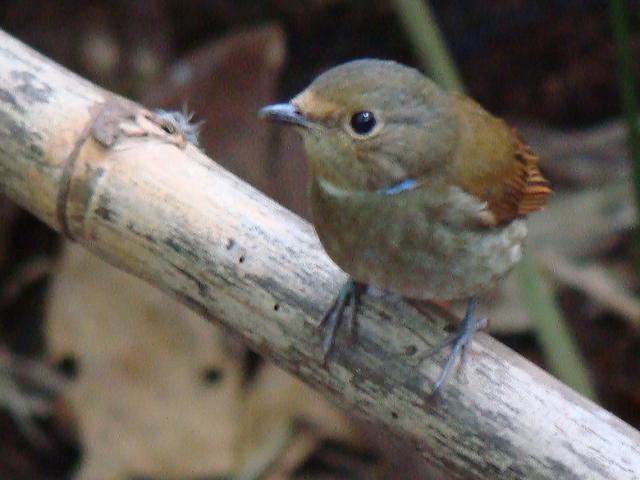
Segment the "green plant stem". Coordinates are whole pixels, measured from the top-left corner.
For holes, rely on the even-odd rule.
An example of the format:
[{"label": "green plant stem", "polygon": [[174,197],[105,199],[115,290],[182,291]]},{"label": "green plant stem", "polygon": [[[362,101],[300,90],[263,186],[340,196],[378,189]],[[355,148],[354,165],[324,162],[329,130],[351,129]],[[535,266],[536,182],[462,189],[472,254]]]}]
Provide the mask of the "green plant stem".
[{"label": "green plant stem", "polygon": [[[545,285],[529,254],[525,254],[524,259],[516,269],[526,307],[533,324],[538,341],[551,371],[562,381],[584,395],[595,400],[596,394],[582,357],[566,323],[550,292]],[[465,91],[465,86],[442,37],[435,18],[427,2],[422,0],[392,0],[403,26],[423,68],[430,73],[434,80],[448,90]]]},{"label": "green plant stem", "polygon": [[[634,76],[633,69],[634,61],[630,41],[630,35],[629,18],[626,0],[610,0],[609,9],[616,45],[619,73],[620,89],[628,131],[628,146],[633,175],[633,179],[635,195],[636,210],[640,216],[640,129],[638,114],[640,107],[638,99],[637,80]],[[636,249],[640,252],[640,229],[636,235]],[[640,226],[640,217],[637,222]]]},{"label": "green plant stem", "polygon": [[392,0],[399,18],[411,42],[417,57],[425,69],[430,72],[435,82],[451,90],[465,92],[465,86],[450,55],[433,13],[428,2],[423,0]]},{"label": "green plant stem", "polygon": [[589,374],[584,367],[584,362],[574,338],[564,319],[556,305],[551,292],[542,280],[531,254],[525,254],[517,272],[524,302],[535,330],[536,337],[541,348],[548,367],[564,382],[590,399],[596,399],[597,396]]}]

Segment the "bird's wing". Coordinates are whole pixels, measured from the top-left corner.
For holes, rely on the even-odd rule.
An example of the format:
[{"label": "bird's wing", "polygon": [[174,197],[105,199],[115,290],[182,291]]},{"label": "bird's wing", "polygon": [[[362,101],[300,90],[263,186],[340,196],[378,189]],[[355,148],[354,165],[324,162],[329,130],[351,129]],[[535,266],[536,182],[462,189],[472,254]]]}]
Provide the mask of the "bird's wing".
[{"label": "bird's wing", "polygon": [[452,175],[454,183],[468,193],[485,202],[495,225],[507,223],[517,218],[542,208],[551,192],[550,184],[542,175],[538,167],[538,158],[519,137],[516,132],[507,126],[505,122],[489,114],[472,100],[461,95],[455,95],[455,101],[459,115],[459,131],[458,146],[453,156]]}]

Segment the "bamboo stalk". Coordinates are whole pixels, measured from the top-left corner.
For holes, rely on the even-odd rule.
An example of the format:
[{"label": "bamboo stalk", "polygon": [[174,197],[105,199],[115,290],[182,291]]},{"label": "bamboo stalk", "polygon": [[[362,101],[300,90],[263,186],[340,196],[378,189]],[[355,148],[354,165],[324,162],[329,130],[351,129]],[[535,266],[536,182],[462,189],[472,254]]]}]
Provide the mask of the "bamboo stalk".
[{"label": "bamboo stalk", "polygon": [[640,475],[640,433],[486,335],[477,335],[463,374],[451,380],[439,398],[429,398],[430,387],[441,369],[438,363],[417,364],[416,357],[443,339],[443,323],[428,321],[406,302],[367,296],[363,306],[358,339],[349,345],[346,334],[339,334],[337,350],[324,368],[317,322],[344,277],[322,250],[310,225],[229,173],[175,134],[162,130],[154,117],[140,107],[93,86],[47,60],[0,31],[0,191],[98,255],[171,294],[206,317],[237,333],[246,343],[341,405],[411,441],[432,467],[434,475],[452,479],[554,478],[629,479]]}]

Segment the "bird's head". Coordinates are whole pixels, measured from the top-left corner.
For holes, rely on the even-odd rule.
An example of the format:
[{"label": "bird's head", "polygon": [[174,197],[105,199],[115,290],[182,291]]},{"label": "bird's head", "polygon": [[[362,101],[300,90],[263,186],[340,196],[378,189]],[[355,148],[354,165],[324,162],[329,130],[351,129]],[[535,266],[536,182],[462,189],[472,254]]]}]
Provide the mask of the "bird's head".
[{"label": "bird's head", "polygon": [[394,62],[368,59],[354,61],[332,68],[315,79],[307,88],[288,103],[268,106],[260,110],[260,117],[292,125],[301,133],[313,174],[340,187],[350,189],[373,190],[387,186],[403,179],[442,171],[455,145],[457,133],[457,123],[450,96],[416,70]]}]

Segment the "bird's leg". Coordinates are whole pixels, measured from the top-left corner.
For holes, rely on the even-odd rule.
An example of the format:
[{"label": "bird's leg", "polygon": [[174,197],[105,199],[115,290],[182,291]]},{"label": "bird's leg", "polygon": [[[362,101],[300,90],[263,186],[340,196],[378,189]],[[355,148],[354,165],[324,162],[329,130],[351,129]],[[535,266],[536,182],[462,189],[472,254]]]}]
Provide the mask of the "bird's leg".
[{"label": "bird's leg", "polygon": [[422,361],[436,354],[448,346],[453,345],[442,371],[435,383],[433,388],[432,395],[435,395],[447,381],[451,373],[456,360],[460,355],[462,367],[465,360],[468,347],[475,333],[480,329],[485,327],[487,322],[486,319],[475,319],[474,314],[476,300],[474,296],[468,300],[466,314],[457,332],[453,334],[443,342],[437,346],[421,359]]},{"label": "bird's leg", "polygon": [[351,309],[350,314],[346,319],[347,323],[347,328],[350,337],[350,341],[354,341],[356,335],[357,329],[357,313],[360,305],[361,295],[365,292],[366,288],[366,284],[365,284],[351,280],[352,284],[352,293],[350,297],[350,305]]},{"label": "bird's leg", "polygon": [[360,298],[366,287],[366,285],[349,278],[341,288],[332,305],[325,314],[318,327],[325,331],[322,342],[323,356],[323,363],[326,363],[329,354],[334,344],[337,330],[343,318],[347,306],[351,307],[350,315],[346,319],[349,332],[352,339],[355,337],[357,309],[360,303]]}]

